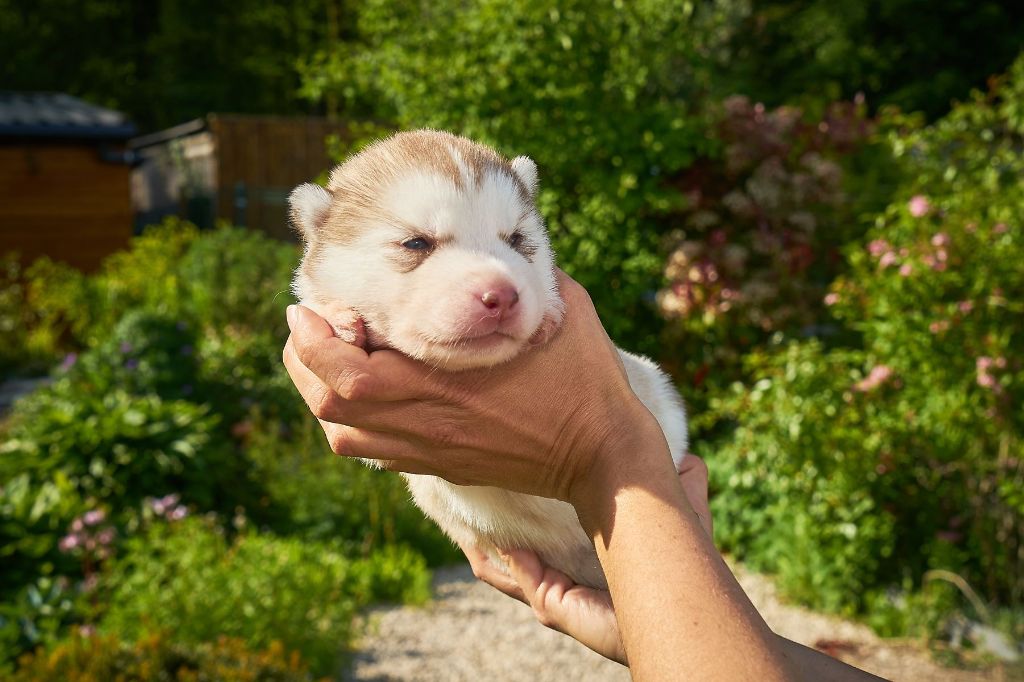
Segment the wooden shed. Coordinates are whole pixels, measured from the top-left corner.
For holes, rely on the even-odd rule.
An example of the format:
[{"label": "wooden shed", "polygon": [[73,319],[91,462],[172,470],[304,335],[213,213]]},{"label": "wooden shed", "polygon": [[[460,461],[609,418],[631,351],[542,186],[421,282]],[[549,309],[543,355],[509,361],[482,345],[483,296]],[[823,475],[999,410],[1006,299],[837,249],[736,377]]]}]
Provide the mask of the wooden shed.
[{"label": "wooden shed", "polygon": [[332,165],[325,142],[330,135],[345,137],[349,134],[344,123],[316,117],[211,114],[205,117],[159,132],[135,138],[130,144],[140,161],[132,176],[137,227],[153,223],[169,215],[183,217],[205,228],[220,220],[252,228],[282,239],[294,238],[288,226],[286,201],[289,193],[297,184],[315,179]]},{"label": "wooden shed", "polygon": [[137,132],[121,113],[98,107],[65,94],[36,92],[0,92],[0,254],[19,253],[26,262],[44,254],[86,270],[95,268],[106,255],[125,246],[132,233],[132,211],[130,191],[131,156],[126,142]]}]

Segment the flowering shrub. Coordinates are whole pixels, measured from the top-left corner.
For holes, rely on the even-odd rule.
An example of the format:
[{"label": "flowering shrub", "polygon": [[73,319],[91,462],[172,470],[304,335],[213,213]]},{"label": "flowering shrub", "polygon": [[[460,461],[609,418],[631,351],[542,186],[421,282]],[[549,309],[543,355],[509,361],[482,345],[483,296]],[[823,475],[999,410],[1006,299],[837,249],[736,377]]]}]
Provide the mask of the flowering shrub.
[{"label": "flowering shrub", "polygon": [[814,343],[793,344],[775,358],[752,357],[751,370],[758,381],[715,406],[739,425],[732,439],[712,457],[713,482],[725,492],[715,500],[724,544],[757,566],[779,572],[784,585],[805,601],[834,608],[903,611],[904,625],[912,625],[915,600],[904,600],[904,592],[921,590],[928,570],[954,571],[993,605],[1020,610],[1024,605],[1024,365],[1024,160],[1020,153],[1024,122],[1024,63],[1022,59],[996,90],[959,107],[935,126],[892,136],[893,150],[905,162],[907,178],[897,200],[877,216],[865,240],[847,248],[848,272],[837,280],[823,301],[860,341],[854,348],[825,351]]},{"label": "flowering shrub", "polygon": [[862,103],[833,104],[820,119],[792,107],[771,110],[738,96],[727,99],[720,107],[717,134],[724,146],[720,158],[701,160],[674,183],[689,201],[673,240],[665,271],[667,284],[656,296],[661,314],[670,322],[664,336],[665,362],[680,377],[689,375],[696,387],[708,391],[706,380],[721,388],[739,376],[740,357],[779,331],[791,335],[820,332],[824,290],[841,269],[838,246],[857,233],[853,202],[848,198],[842,163],[854,155],[866,153],[874,124],[864,116]]}]

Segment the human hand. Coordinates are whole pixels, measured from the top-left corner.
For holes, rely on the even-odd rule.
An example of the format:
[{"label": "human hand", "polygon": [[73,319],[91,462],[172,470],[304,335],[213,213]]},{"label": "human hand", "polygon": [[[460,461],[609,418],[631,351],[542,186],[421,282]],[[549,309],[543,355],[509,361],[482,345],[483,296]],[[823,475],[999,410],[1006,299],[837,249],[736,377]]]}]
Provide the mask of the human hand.
[{"label": "human hand", "polygon": [[577,505],[595,497],[586,493],[588,481],[627,471],[631,480],[662,476],[672,464],[660,426],[631,390],[617,352],[605,333],[586,291],[561,272],[558,285],[567,309],[563,324],[547,343],[528,349],[508,363],[485,369],[453,373],[439,372],[392,350],[369,352],[338,340],[325,320],[299,305],[288,308],[291,334],[282,355],[289,374],[326,433],[335,453],[379,460],[385,468],[412,473],[436,475],[460,485],[494,485],[520,492],[564,500]]},{"label": "human hand", "polygon": [[[536,553],[526,550],[514,550],[502,553],[502,558],[508,568],[508,573],[492,562],[489,555],[477,547],[460,543],[476,577],[507,595],[531,606],[538,621],[545,626],[572,637],[589,648],[607,658],[628,666],[610,593],[575,584],[567,575],[542,564]],[[703,460],[691,454],[683,459],[678,479],[689,502],[708,535],[712,537],[713,529],[708,502],[708,471]]]}]

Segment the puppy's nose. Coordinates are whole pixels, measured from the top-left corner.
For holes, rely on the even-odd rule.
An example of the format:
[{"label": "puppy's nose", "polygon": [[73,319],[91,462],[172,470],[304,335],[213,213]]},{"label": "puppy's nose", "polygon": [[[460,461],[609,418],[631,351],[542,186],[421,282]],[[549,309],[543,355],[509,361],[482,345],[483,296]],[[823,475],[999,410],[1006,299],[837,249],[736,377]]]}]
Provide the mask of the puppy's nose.
[{"label": "puppy's nose", "polygon": [[501,313],[511,310],[517,303],[520,298],[516,289],[509,286],[504,287],[495,287],[484,292],[480,297],[482,304],[489,310]]}]

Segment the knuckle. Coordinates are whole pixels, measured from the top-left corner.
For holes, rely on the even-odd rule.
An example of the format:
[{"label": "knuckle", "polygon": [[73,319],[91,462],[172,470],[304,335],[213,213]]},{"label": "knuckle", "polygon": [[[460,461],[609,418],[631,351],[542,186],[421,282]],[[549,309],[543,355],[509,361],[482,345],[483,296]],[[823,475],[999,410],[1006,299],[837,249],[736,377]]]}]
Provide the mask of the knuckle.
[{"label": "knuckle", "polygon": [[462,431],[456,423],[446,420],[440,420],[431,425],[430,433],[430,439],[437,445],[444,447],[451,447],[457,445],[462,439]]},{"label": "knuckle", "polygon": [[338,421],[339,415],[339,400],[337,395],[326,386],[320,386],[315,396],[311,397],[310,406],[311,410],[314,416],[321,420],[333,422]]},{"label": "knuckle", "polygon": [[358,401],[364,399],[370,392],[372,377],[364,371],[354,368],[347,368],[339,374],[336,382],[337,390],[341,397],[349,401]]}]

